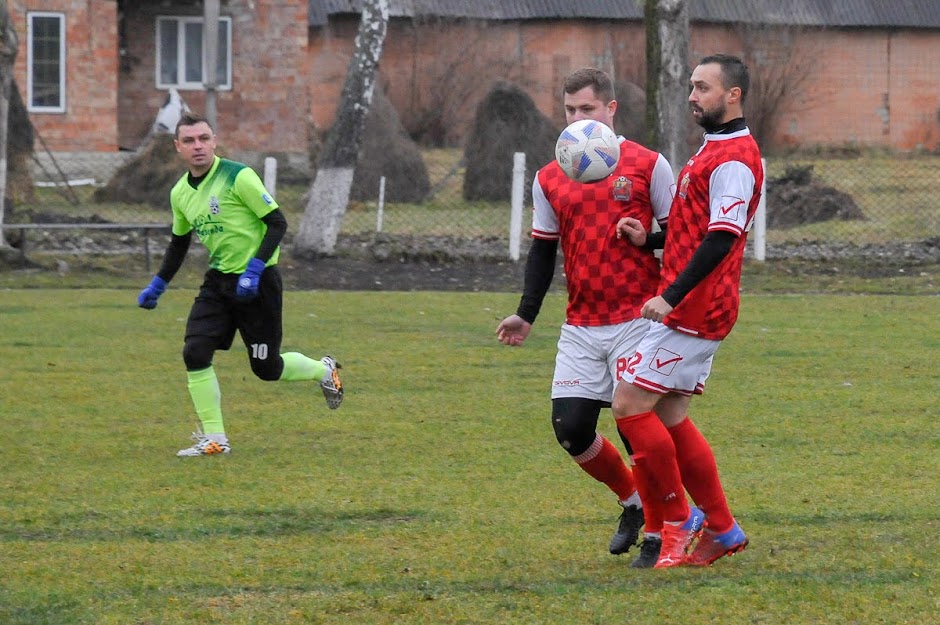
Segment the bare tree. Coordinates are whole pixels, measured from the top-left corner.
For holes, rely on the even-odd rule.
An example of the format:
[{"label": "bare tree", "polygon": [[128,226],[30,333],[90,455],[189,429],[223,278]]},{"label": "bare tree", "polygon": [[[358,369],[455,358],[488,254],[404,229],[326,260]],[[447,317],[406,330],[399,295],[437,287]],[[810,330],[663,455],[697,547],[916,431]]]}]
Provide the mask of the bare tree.
[{"label": "bare tree", "polygon": [[[428,16],[417,16],[414,21],[415,52],[414,65],[416,70],[411,82],[411,100],[403,109],[403,123],[419,143],[438,146],[459,145],[467,120],[472,119],[475,108],[489,89],[498,81],[506,81],[525,86],[527,81],[520,56],[512,53],[514,49],[506,44],[507,38],[503,29],[494,30],[486,20],[457,21]],[[431,43],[435,54],[430,58],[419,58],[418,51],[427,49]]]},{"label": "bare tree", "polygon": [[743,59],[748,66],[751,74],[751,84],[745,105],[748,125],[758,143],[767,148],[771,147],[772,133],[778,125],[782,114],[810,107],[814,101],[808,91],[819,61],[816,48],[803,36],[805,31],[799,27],[756,24],[742,24],[737,29],[742,43]]},{"label": "bare tree", "polygon": [[[0,35],[2,39],[0,43],[0,224],[4,223],[7,183],[7,154],[9,107],[12,85],[13,69],[18,47],[18,38],[9,18],[6,0],[0,2]],[[0,248],[9,248],[3,229],[0,229]]]},{"label": "bare tree", "polygon": [[331,255],[334,251],[337,238],[347,206],[366,119],[371,103],[388,21],[388,0],[364,0],[355,47],[343,89],[338,113],[321,152],[316,175],[309,193],[309,199],[294,242],[294,250],[302,256]]},{"label": "bare tree", "polygon": [[677,174],[688,157],[688,114],[687,99],[689,28],[689,14],[686,0],[645,0],[645,20],[647,40],[647,126],[650,134],[648,146],[663,152]]}]

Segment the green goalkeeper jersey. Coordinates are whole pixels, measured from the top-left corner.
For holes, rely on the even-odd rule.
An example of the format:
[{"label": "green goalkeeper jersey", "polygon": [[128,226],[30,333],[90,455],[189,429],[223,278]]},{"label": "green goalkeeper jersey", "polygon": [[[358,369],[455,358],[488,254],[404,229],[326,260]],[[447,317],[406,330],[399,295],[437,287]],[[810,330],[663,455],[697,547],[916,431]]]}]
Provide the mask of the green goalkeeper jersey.
[{"label": "green goalkeeper jersey", "polygon": [[[188,174],[184,174],[171,190],[170,199],[173,216],[172,233],[183,236],[193,230],[209,252],[209,266],[224,273],[242,273],[256,253],[267,230],[267,225],[260,219],[279,207],[266,189],[258,176],[248,165],[216,157],[213,165],[195,189],[188,182]],[[277,264],[280,249],[278,246],[266,266]]]}]

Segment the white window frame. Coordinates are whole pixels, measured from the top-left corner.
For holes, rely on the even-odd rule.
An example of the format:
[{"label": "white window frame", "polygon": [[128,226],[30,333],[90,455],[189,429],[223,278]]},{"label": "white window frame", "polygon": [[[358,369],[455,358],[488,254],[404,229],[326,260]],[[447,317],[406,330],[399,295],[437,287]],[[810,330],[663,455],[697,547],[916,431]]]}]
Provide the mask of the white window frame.
[{"label": "white window frame", "polygon": [[[55,12],[29,11],[27,15],[27,111],[38,113],[66,113],[66,35],[67,31],[66,26],[65,13]],[[33,39],[33,18],[58,18],[60,27],[59,56],[60,61],[59,72],[59,87],[60,103],[56,106],[50,106],[34,105],[33,80],[33,64],[34,60]]]},{"label": "white window frame", "polygon": [[[204,26],[204,17],[188,16],[160,16],[156,18],[155,29],[155,45],[156,51],[155,84],[158,89],[164,89],[175,88],[179,90],[204,90],[204,82],[187,82],[185,78],[186,56],[185,25],[197,23]],[[173,83],[162,82],[162,61],[162,28],[175,27],[177,32],[177,81]],[[226,24],[226,35],[223,50],[221,45],[219,51],[220,58],[223,54],[226,62],[226,74],[224,83],[220,83],[216,88],[222,91],[232,90],[232,17],[222,16],[218,20]],[[206,77],[206,66],[205,49],[203,49],[203,57],[201,61],[201,76]]]}]

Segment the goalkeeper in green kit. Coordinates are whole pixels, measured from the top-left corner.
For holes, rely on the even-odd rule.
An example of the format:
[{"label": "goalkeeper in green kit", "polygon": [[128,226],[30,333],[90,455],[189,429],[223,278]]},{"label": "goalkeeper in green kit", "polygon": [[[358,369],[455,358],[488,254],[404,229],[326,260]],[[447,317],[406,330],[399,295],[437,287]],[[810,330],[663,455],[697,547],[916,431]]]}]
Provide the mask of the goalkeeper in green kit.
[{"label": "goalkeeper in green kit", "polygon": [[138,305],[152,310],[185,259],[194,232],[209,251],[209,266],[186,323],[183,357],[187,372],[188,388],[201,426],[193,436],[194,445],[179,451],[177,456],[188,457],[229,453],[231,449],[223,424],[220,389],[212,363],[215,350],[229,350],[237,329],[247,349],[252,372],[263,381],[317,381],[331,410],[340,406],[344,391],[337,371],[341,366],[329,355],[317,361],[297,352],[280,353],[282,334],[282,280],[277,266],[279,245],[287,229],[287,221],[255,172],[249,166],[215,156],[216,140],[212,127],[205,118],[185,111],[176,127],[174,145],[190,170],[175,184],[170,196],[173,217],[172,236],[159,271],[138,296]]}]

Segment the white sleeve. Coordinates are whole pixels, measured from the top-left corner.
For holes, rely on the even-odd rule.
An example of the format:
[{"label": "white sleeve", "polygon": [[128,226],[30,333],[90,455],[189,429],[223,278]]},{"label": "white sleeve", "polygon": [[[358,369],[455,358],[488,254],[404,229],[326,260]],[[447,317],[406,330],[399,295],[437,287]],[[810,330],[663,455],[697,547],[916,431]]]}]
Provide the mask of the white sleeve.
[{"label": "white sleeve", "polygon": [[709,231],[721,230],[731,232],[739,236],[746,230],[748,217],[748,206],[753,195],[755,180],[753,173],[745,164],[739,161],[730,161],[722,164],[713,171],[709,182],[710,208],[710,216]]},{"label": "white sleeve", "polygon": [[650,190],[650,197],[655,220],[660,223],[667,221],[676,188],[676,184],[673,171],[667,159],[659,153],[652,175]]},{"label": "white sleeve", "polygon": [[533,209],[532,230],[532,237],[541,239],[556,240],[559,238],[559,224],[555,211],[549,202],[539,181],[539,173],[537,171],[533,181],[532,190]]}]

